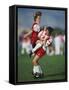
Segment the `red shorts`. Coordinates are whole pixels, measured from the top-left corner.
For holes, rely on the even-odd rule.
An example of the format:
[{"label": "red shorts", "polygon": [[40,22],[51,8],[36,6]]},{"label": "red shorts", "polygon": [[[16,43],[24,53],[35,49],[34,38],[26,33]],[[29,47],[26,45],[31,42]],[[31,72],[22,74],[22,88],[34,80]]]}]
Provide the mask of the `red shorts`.
[{"label": "red shorts", "polygon": [[43,48],[39,48],[39,49],[35,51],[35,54],[39,56],[40,57],[44,56],[46,52]]}]

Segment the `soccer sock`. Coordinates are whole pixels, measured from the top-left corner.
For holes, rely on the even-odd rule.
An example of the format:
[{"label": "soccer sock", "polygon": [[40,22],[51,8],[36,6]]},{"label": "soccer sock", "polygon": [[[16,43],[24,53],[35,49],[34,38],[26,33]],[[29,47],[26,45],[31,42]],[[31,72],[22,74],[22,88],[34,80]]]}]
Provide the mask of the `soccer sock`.
[{"label": "soccer sock", "polygon": [[36,45],[32,50],[33,53],[39,48],[42,46],[39,42],[37,45],[36,43]]},{"label": "soccer sock", "polygon": [[35,72],[40,73],[39,65],[35,65],[37,66],[33,66],[33,73],[37,73]]},{"label": "soccer sock", "polygon": [[41,65],[36,65],[38,66],[34,66],[33,69],[33,73],[36,73],[37,72],[42,74],[42,70],[40,66]]}]

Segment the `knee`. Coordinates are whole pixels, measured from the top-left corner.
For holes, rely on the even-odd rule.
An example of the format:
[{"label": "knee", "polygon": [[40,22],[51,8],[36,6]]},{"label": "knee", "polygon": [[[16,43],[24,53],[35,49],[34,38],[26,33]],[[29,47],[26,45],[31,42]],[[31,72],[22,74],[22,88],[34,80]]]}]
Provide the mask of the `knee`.
[{"label": "knee", "polygon": [[32,63],[33,65],[37,62],[33,60]]},{"label": "knee", "polygon": [[33,65],[36,65],[38,63],[36,62],[38,61],[34,60],[32,62]]}]

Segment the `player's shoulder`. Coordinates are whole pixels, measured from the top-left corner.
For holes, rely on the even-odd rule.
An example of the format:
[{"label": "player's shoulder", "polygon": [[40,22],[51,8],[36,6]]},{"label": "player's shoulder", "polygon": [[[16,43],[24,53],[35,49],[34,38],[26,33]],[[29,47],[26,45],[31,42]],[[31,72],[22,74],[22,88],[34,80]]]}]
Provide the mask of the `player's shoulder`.
[{"label": "player's shoulder", "polygon": [[34,31],[39,32],[40,31],[40,27],[39,24],[35,23],[32,28]]},{"label": "player's shoulder", "polygon": [[32,25],[34,26],[32,27],[36,28],[40,27],[39,24],[36,23]]}]

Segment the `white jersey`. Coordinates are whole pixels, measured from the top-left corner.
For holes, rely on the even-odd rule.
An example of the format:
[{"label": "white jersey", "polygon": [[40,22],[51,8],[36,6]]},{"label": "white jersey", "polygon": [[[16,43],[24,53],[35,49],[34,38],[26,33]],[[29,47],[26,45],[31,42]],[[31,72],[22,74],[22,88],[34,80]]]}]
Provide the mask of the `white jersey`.
[{"label": "white jersey", "polygon": [[47,35],[47,34],[45,30],[41,31],[40,31],[38,35],[38,38],[42,41],[44,41],[48,39],[50,37],[48,36]]},{"label": "white jersey", "polygon": [[45,41],[45,40],[50,43],[52,42],[52,37],[47,35],[46,31],[40,31],[38,35],[38,37],[41,41]]},{"label": "white jersey", "polygon": [[46,47],[48,47],[53,41],[53,39],[51,35],[49,38],[43,46],[43,48],[46,52]]},{"label": "white jersey", "polygon": [[[43,46],[43,49],[46,50],[46,47],[50,45],[51,44],[53,40],[52,36],[48,36],[46,32],[47,31],[40,31],[38,35],[38,38],[44,43],[45,43]],[[44,42],[46,41],[46,43]]]}]

